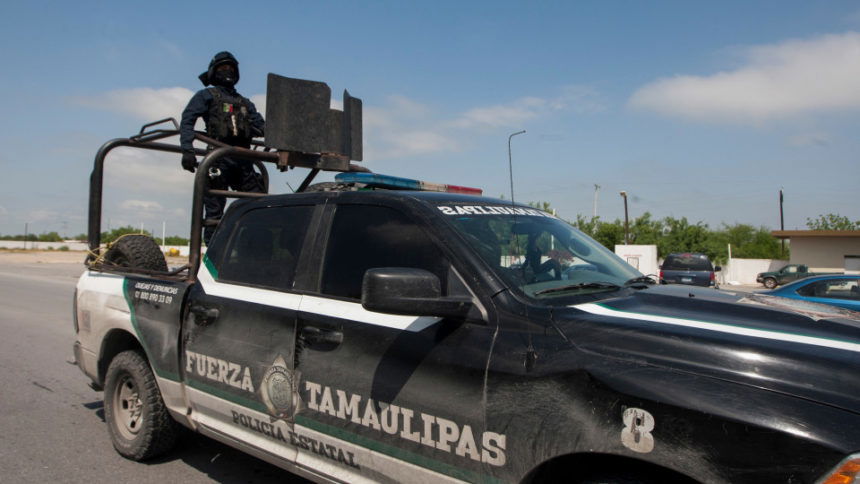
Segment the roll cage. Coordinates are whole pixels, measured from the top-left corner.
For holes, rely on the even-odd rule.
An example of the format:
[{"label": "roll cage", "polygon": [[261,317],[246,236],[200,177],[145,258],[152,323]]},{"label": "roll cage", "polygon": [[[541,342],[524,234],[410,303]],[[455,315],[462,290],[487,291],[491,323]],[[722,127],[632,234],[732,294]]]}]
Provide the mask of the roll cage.
[{"label": "roll cage", "polygon": [[[297,167],[310,170],[296,191],[305,191],[320,171],[349,172],[369,172],[363,167],[349,162],[362,159],[361,100],[350,96],[344,91],[344,111],[329,109],[330,89],[323,83],[286,78],[269,73],[267,91],[267,134],[266,141],[252,140],[250,149],[232,146],[211,138],[204,133],[195,130],[194,139],[207,144],[209,149],[194,148],[195,155],[204,156],[195,174],[189,243],[189,258],[187,264],[165,272],[106,264],[100,256],[104,172],[106,156],[115,148],[124,147],[174,153],[182,153],[179,143],[169,143],[162,140],[180,135],[179,125],[174,118],[166,118],[143,125],[139,133],[127,138],[117,138],[104,143],[96,154],[90,180],[88,219],[88,239],[89,253],[84,263],[92,270],[125,273],[136,273],[194,282],[201,261],[202,227],[218,225],[219,220],[204,220],[203,199],[207,194],[235,198],[260,198],[268,195],[269,175],[265,164],[273,164],[280,172]],[[224,157],[255,165],[263,178],[266,193],[258,193],[210,189],[208,181],[209,167]],[[303,120],[299,135],[284,134]],[[157,128],[164,123],[170,123],[173,129]],[[322,149],[314,153],[310,149]]]}]

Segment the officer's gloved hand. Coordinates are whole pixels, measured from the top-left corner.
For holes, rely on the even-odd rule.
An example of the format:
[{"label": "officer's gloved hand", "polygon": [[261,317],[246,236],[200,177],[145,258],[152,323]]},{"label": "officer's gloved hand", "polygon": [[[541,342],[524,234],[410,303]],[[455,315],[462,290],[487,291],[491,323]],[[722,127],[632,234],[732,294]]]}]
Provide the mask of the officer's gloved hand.
[{"label": "officer's gloved hand", "polygon": [[192,173],[194,173],[198,165],[196,157],[193,153],[183,153],[182,159],[181,163],[183,168],[184,169]]}]

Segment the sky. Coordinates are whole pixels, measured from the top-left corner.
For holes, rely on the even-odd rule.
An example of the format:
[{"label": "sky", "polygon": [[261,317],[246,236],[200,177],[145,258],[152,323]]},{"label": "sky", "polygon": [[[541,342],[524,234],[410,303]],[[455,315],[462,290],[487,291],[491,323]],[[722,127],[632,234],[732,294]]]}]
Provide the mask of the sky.
[{"label": "sky", "polygon": [[[144,123],[179,116],[188,100],[202,86],[197,79],[215,53],[227,49],[239,59],[241,78],[237,88],[264,113],[267,73],[328,83],[337,107],[344,89],[364,102],[364,166],[379,173],[482,188],[486,196],[510,198],[508,135],[526,129],[510,141],[515,201],[550,203],[565,220],[596,214],[609,221],[624,217],[622,190],[627,192],[631,220],[647,212],[654,218],[680,217],[715,228],[740,223],[779,229],[779,189],[784,190],[785,229],[805,229],[807,219],[833,212],[860,221],[860,4],[852,1],[725,1],[431,1],[115,2],[50,2],[5,0],[0,7],[0,81],[6,113],[0,124],[0,235],[55,232],[70,236],[86,232],[89,180],[96,151],[105,141],[137,135]],[[193,175],[180,169],[180,155],[124,149],[115,150],[107,159],[102,230],[130,225],[160,234],[188,236]],[[305,170],[272,174],[271,192],[285,193],[301,184]],[[322,174],[317,181],[330,181],[334,174]]]}]

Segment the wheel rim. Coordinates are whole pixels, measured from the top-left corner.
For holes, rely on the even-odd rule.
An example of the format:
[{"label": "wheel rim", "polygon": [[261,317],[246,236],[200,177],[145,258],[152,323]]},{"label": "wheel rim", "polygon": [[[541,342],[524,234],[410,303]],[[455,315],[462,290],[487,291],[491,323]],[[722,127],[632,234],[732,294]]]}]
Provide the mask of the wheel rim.
[{"label": "wheel rim", "polygon": [[143,403],[140,397],[140,393],[137,385],[130,375],[126,374],[121,377],[115,389],[113,401],[113,410],[115,425],[118,430],[123,437],[129,440],[133,440],[139,432],[143,423]]}]

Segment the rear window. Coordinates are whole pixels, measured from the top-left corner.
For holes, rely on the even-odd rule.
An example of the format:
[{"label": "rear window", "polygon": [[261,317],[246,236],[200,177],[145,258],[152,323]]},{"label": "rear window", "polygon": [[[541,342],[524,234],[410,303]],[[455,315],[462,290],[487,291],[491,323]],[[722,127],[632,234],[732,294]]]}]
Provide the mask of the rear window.
[{"label": "rear window", "polygon": [[669,255],[665,260],[662,267],[663,270],[679,270],[702,271],[713,271],[713,266],[707,257],[703,255],[691,254],[677,254],[673,255]]}]

